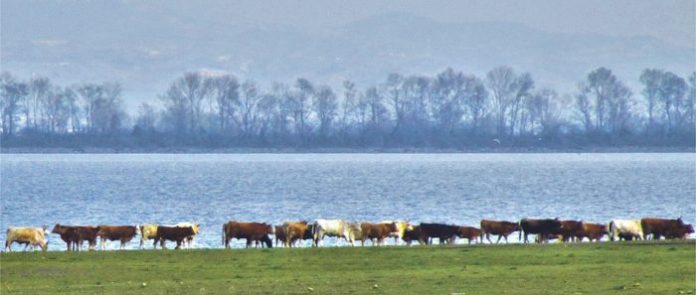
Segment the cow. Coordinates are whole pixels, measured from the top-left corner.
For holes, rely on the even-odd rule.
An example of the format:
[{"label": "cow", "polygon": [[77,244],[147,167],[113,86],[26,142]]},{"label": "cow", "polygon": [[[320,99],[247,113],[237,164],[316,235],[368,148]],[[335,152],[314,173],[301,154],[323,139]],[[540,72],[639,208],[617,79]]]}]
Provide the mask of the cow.
[{"label": "cow", "polygon": [[286,222],[283,224],[286,234],[285,242],[289,247],[293,247],[296,243],[298,241],[305,239],[312,239],[312,236],[310,226],[307,221],[298,221],[294,222]]},{"label": "cow", "polygon": [[468,226],[459,226],[457,230],[457,234],[456,235],[460,238],[464,238],[468,240],[468,244],[471,244],[473,240],[474,241],[480,239],[481,235],[481,230],[477,228]]},{"label": "cow", "polygon": [[644,239],[648,239],[651,234],[653,239],[658,240],[664,235],[667,239],[667,235],[671,237],[675,235],[673,233],[686,229],[685,225],[681,218],[675,219],[645,218],[641,219],[641,224],[643,231]]},{"label": "cow", "polygon": [[353,244],[349,237],[349,227],[348,229],[349,222],[341,220],[335,220],[319,219],[315,221],[313,230],[314,242],[314,246],[318,246],[320,241],[326,236],[332,236],[337,238],[336,243],[338,244],[340,238],[346,239],[349,243]]},{"label": "cow", "polygon": [[274,226],[275,237],[275,241],[276,247],[280,247],[280,243],[282,243],[284,247],[289,247],[287,235],[287,228],[284,223],[283,225],[278,225]]},{"label": "cow", "polygon": [[125,249],[126,243],[130,242],[137,233],[137,228],[134,226],[121,226],[99,225],[97,234],[100,239],[101,247],[103,251],[106,247],[106,241],[120,241],[120,249]]},{"label": "cow", "polygon": [[644,235],[641,223],[641,220],[620,220],[616,219],[610,221],[608,225],[608,231],[611,242],[617,239],[631,240],[636,239],[643,239]]},{"label": "cow", "polygon": [[586,223],[584,221],[582,224],[582,229],[578,237],[579,241],[586,237],[591,241],[589,242],[595,241],[599,241],[603,236],[608,234],[607,227],[605,224]]},{"label": "cow", "polygon": [[140,241],[140,248],[142,249],[144,246],[144,244],[147,240],[152,239],[154,240],[153,246],[156,250],[157,240],[156,238],[157,234],[157,227],[160,225],[154,224],[142,224],[138,226],[140,233],[141,238]]},{"label": "cow", "polygon": [[6,232],[6,237],[5,250],[10,252],[12,251],[11,247],[14,242],[25,244],[24,250],[26,250],[28,246],[32,246],[32,249],[37,246],[41,248],[44,253],[47,249],[47,242],[45,236],[46,228],[22,227],[9,227]]},{"label": "cow", "polygon": [[428,239],[423,235],[421,231],[421,227],[418,225],[414,226],[413,226],[405,231],[403,237],[402,235],[402,240],[407,244],[405,245],[410,246],[413,241],[418,241],[420,245],[426,244],[428,243]]},{"label": "cow", "polygon": [[394,243],[398,245],[398,241],[402,239],[405,232],[408,230],[412,229],[414,227],[408,222],[410,221],[396,220],[386,220],[379,222],[382,224],[389,224],[394,223],[396,226],[396,231],[390,233],[390,236],[394,238]]},{"label": "cow", "polygon": [[483,219],[480,223],[481,232],[482,232],[481,240],[483,241],[484,234],[487,240],[491,243],[490,236],[491,234],[498,235],[498,240],[497,238],[496,244],[500,242],[501,238],[504,238],[506,243],[508,242],[508,236],[514,232],[520,230],[519,224],[514,222],[502,221],[489,220]]},{"label": "cow", "polygon": [[222,228],[223,238],[222,242],[226,248],[230,248],[230,240],[234,238],[241,239],[246,239],[246,247],[249,248],[252,242],[264,242],[268,248],[272,248],[272,241],[268,235],[273,234],[273,227],[265,223],[228,221],[230,222],[225,223]]},{"label": "cow", "polygon": [[432,223],[420,223],[420,230],[421,236],[419,240],[423,240],[427,242],[427,244],[432,244],[431,238],[438,238],[440,244],[449,243],[453,243],[455,238],[457,235],[459,228],[458,226],[444,224]]},{"label": "cow", "polygon": [[60,238],[65,242],[67,247],[66,251],[78,251],[79,249],[77,246],[79,240],[79,236],[75,227],[69,226],[64,226],[59,224],[55,224],[51,232],[60,235]]},{"label": "cow", "polygon": [[67,250],[79,251],[83,242],[86,241],[88,242],[89,250],[94,250],[96,247],[98,228],[94,226],[65,226],[58,224],[56,224],[53,229],[52,232],[60,235],[62,240],[66,242],[67,246]]},{"label": "cow", "polygon": [[180,227],[191,227],[193,231],[193,234],[185,239],[182,245],[186,248],[191,248],[193,247],[194,237],[199,233],[200,229],[200,224],[191,222],[181,222],[176,224],[173,226]]},{"label": "cow", "polygon": [[561,226],[558,232],[561,241],[566,242],[571,241],[571,242],[579,240],[581,237],[583,229],[583,225],[582,221],[568,220],[561,221]]},{"label": "cow", "polygon": [[363,247],[365,240],[370,240],[373,245],[382,245],[384,241],[390,234],[398,231],[396,223],[387,223],[389,224],[381,223],[376,224],[368,223],[360,223],[360,230],[362,234],[360,240]]},{"label": "cow", "polygon": [[520,226],[519,239],[522,240],[522,236],[524,236],[524,243],[528,243],[528,234],[538,234],[538,241],[541,243],[546,241],[549,236],[559,232],[561,228],[561,223],[558,218],[554,219],[529,219],[525,218],[520,221]]},{"label": "cow", "polygon": [[689,224],[683,224],[683,225],[677,228],[675,228],[665,234],[665,238],[668,239],[687,239],[689,235],[694,233],[694,229],[693,225]]},{"label": "cow", "polygon": [[[146,241],[150,239],[154,240],[153,247],[156,249],[158,241],[156,238],[157,236],[157,228],[161,225],[155,224],[142,224],[138,226],[141,238],[140,243],[140,248],[142,249]],[[200,224],[193,223],[187,222],[183,222],[172,225],[163,225],[169,227],[188,227],[192,229],[192,235],[187,237],[182,241],[182,245],[187,248],[192,247],[193,241],[194,236],[197,235],[200,229]]]},{"label": "cow", "polygon": [[166,249],[165,245],[167,240],[173,241],[177,244],[175,248],[176,250],[180,249],[185,240],[194,235],[194,229],[191,227],[164,226],[163,226],[157,226],[155,241],[160,243],[161,249]]},{"label": "cow", "polygon": [[347,240],[352,246],[357,241],[361,241],[361,243],[364,247],[364,242],[366,238],[363,233],[360,223],[353,222],[349,222],[347,225],[347,232],[348,237]]}]

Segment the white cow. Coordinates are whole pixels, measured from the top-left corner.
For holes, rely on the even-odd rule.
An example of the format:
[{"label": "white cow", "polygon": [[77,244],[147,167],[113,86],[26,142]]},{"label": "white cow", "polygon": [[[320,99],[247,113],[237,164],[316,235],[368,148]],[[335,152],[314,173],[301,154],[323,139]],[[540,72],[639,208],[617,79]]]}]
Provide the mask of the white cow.
[{"label": "white cow", "polygon": [[607,229],[611,241],[622,238],[640,239],[644,239],[643,231],[640,219],[636,220],[611,220],[607,227]]},{"label": "white cow", "polygon": [[47,251],[47,242],[45,238],[46,231],[45,228],[23,227],[9,227],[6,233],[6,242],[5,249],[11,252],[11,245],[15,242],[22,244],[26,244],[24,250],[26,250],[28,246],[32,246],[32,249],[37,246],[41,247],[42,251]]},{"label": "white cow", "polygon": [[337,238],[336,242],[338,246],[338,239],[343,238],[347,241],[353,245],[353,243],[350,238],[350,223],[342,220],[337,220],[319,219],[315,221],[313,231],[314,241],[314,245],[317,246],[319,245],[319,241],[326,236],[332,236]]}]

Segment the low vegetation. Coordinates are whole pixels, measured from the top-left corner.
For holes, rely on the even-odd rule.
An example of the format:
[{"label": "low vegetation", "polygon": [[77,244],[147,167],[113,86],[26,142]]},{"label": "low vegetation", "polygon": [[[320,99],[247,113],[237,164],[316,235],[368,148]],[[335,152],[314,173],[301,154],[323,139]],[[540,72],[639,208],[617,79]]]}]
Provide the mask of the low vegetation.
[{"label": "low vegetation", "polygon": [[173,293],[198,294],[245,293],[303,293],[332,294],[337,293],[444,294],[693,294],[696,290],[696,244],[692,241],[680,242],[637,242],[534,245],[399,247],[367,247],[225,250],[218,249],[170,251],[152,250],[141,251],[4,253],[0,256],[1,294],[32,294],[66,292],[123,294],[128,293],[166,294]]}]

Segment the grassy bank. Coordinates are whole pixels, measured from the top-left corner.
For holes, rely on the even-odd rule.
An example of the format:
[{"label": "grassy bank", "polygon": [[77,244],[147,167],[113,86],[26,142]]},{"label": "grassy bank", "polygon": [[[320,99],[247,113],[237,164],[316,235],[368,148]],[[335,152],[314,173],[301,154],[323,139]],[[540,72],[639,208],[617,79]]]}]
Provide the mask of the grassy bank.
[{"label": "grassy bank", "polygon": [[331,248],[163,251],[157,250],[66,253],[62,252],[36,253],[3,253],[0,257],[0,294],[22,293],[27,294],[66,292],[75,293],[146,293],[150,294],[181,293],[189,294],[268,293],[328,293],[447,294],[454,293],[477,294],[694,294],[696,287],[696,245],[693,241],[652,243],[615,243],[564,245],[447,246],[436,247]]}]

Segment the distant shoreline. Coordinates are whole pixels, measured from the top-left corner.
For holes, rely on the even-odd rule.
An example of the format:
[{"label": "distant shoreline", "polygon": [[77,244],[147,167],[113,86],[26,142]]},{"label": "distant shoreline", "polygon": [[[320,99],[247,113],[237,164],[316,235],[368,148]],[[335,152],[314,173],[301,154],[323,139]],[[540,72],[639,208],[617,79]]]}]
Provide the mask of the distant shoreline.
[{"label": "distant shoreline", "polygon": [[232,154],[273,153],[288,154],[311,153],[337,153],[341,154],[362,153],[384,154],[397,153],[417,154],[438,153],[696,153],[696,148],[684,146],[670,147],[655,147],[628,146],[624,147],[590,147],[568,148],[514,147],[500,147],[496,148],[488,147],[442,148],[320,148],[198,148],[194,147],[166,148],[103,148],[99,147],[69,148],[6,147],[0,147],[0,154]]}]

